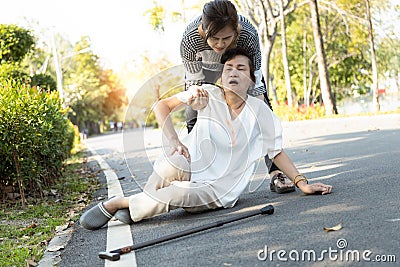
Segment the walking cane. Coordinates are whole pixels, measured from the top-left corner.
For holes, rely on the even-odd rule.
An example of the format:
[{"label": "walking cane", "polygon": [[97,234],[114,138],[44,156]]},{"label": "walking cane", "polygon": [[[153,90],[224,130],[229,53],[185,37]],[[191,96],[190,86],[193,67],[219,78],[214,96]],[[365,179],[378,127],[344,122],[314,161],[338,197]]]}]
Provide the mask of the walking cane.
[{"label": "walking cane", "polygon": [[147,241],[130,246],[125,247],[117,249],[107,252],[99,252],[98,256],[102,259],[105,259],[113,261],[117,261],[120,259],[120,255],[128,253],[132,251],[150,246],[161,243],[181,237],[213,228],[221,226],[225,224],[240,220],[251,217],[257,215],[273,214],[275,208],[271,205],[267,205],[261,209],[249,212],[245,214],[240,215],[215,222],[202,226],[197,227],[172,234],[152,240]]}]

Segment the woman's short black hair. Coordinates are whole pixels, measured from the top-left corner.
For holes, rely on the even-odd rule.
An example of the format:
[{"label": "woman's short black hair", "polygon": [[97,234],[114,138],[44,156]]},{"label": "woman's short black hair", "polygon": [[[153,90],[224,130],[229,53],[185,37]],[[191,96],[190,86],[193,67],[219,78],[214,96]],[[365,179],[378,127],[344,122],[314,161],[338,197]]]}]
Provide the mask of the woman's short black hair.
[{"label": "woman's short black hair", "polygon": [[248,60],[250,71],[250,76],[251,80],[255,83],[255,73],[254,75],[255,70],[253,61],[251,57],[248,52],[244,48],[238,47],[230,49],[229,49],[225,51],[221,58],[221,64],[225,64],[228,61],[232,59],[237,56],[244,56],[248,58]]},{"label": "woman's short black hair", "polygon": [[227,26],[231,26],[237,35],[238,33],[238,16],[236,8],[234,4],[227,0],[214,0],[205,4],[203,8],[202,19],[202,26],[205,33],[205,40],[216,35],[220,31]]}]

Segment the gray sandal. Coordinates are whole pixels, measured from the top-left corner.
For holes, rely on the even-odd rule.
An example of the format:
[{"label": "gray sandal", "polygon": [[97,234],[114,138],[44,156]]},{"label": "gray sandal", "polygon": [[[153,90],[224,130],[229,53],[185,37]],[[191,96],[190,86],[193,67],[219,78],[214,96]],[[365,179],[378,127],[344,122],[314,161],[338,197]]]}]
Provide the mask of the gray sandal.
[{"label": "gray sandal", "polygon": [[85,228],[89,230],[95,230],[99,229],[103,226],[108,223],[108,221],[114,216],[111,214],[104,208],[103,203],[100,203],[98,204],[87,211],[80,217],[80,224]]},{"label": "gray sandal", "polygon": [[121,209],[117,211],[114,215],[115,218],[122,222],[126,224],[133,224],[134,222],[131,218],[130,213],[128,208],[124,208],[126,209]]},{"label": "gray sandal", "polygon": [[296,191],[295,190],[295,186],[293,182],[284,174],[282,173],[278,173],[273,176],[270,183],[270,189],[272,192],[276,192],[280,194],[283,193],[287,193]]}]

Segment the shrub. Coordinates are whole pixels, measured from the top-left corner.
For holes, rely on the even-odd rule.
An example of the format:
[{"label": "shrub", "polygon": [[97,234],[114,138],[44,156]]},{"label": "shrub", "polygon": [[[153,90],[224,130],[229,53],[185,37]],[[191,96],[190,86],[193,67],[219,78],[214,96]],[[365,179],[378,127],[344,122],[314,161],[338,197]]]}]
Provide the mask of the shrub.
[{"label": "shrub", "polygon": [[30,31],[19,27],[15,25],[0,24],[0,64],[7,62],[21,62],[28,52],[34,48],[35,44],[35,40]]},{"label": "shrub", "polygon": [[3,63],[5,64],[0,64],[0,84],[2,84],[8,81],[8,80],[12,80],[21,83],[25,84],[29,84],[30,82],[30,78],[28,74],[26,74],[24,70],[16,63]]},{"label": "shrub", "polygon": [[43,189],[55,183],[61,174],[63,162],[70,154],[74,140],[74,128],[65,115],[66,111],[62,107],[57,92],[48,92],[14,82],[0,83],[0,159],[0,188],[2,192],[14,192],[19,190],[23,206],[25,194],[42,195]]},{"label": "shrub", "polygon": [[305,105],[289,107],[288,105],[277,104],[273,104],[273,110],[276,115],[283,121],[292,121],[305,120],[323,118],[325,113],[325,108],[319,104],[314,104],[307,107]]},{"label": "shrub", "polygon": [[57,84],[55,80],[49,75],[45,74],[36,74],[31,77],[31,84],[30,82],[31,87],[38,86],[42,88],[44,88],[50,91],[54,91],[57,90]]}]

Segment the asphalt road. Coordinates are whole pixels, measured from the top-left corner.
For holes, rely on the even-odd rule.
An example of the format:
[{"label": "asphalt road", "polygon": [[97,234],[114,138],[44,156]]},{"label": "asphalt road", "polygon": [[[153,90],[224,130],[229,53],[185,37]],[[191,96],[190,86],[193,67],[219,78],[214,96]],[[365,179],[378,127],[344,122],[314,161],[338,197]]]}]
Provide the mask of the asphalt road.
[{"label": "asphalt road", "polygon": [[[135,262],[123,265],[98,259],[98,252],[107,249],[107,227],[94,231],[88,231],[76,223],[71,238],[62,253],[58,266],[183,266],[376,266],[399,266],[400,258],[400,115],[381,115],[284,123],[284,137],[285,149],[298,167],[312,181],[322,181],[335,187],[333,193],[326,196],[317,195],[306,196],[298,190],[288,194],[278,194],[270,192],[268,178],[262,161],[252,182],[235,207],[231,209],[213,211],[194,215],[178,210],[130,226],[134,244],[231,217],[272,204],[275,208],[274,215],[259,215],[172,241],[135,251]],[[140,191],[152,169],[152,163],[160,150],[160,132],[153,130],[133,130],[125,132],[89,138],[86,143],[100,155],[117,175],[124,194],[128,196]],[[98,202],[97,197],[107,196],[107,189],[105,185],[96,195],[90,207]],[[324,232],[323,227],[332,227],[340,223],[344,226],[340,231]],[[95,158],[90,157],[91,164],[96,168]],[[100,182],[105,183],[104,174],[100,173]]]}]

